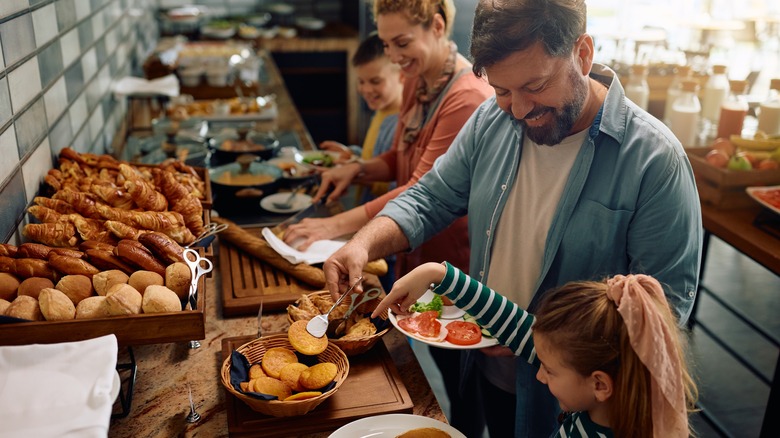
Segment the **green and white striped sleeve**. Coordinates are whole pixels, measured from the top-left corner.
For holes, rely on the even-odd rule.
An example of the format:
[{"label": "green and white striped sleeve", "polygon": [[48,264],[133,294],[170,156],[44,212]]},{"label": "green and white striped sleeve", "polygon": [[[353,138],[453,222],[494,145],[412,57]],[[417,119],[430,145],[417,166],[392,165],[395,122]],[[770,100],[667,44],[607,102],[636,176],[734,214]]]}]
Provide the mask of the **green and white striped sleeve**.
[{"label": "green and white striped sleeve", "polygon": [[445,261],[446,273],[442,282],[434,288],[433,292],[451,299],[456,306],[464,310],[475,318],[480,325],[487,330],[502,344],[510,348],[514,354],[523,358],[529,363],[539,365],[534,346],[531,327],[535,319],[533,315],[529,313],[498,293],[472,278]]}]

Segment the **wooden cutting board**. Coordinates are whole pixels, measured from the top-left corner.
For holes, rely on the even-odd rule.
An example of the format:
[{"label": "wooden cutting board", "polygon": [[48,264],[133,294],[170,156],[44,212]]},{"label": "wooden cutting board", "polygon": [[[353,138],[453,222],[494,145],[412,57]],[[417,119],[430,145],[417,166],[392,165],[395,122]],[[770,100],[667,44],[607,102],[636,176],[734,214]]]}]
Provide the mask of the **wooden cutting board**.
[{"label": "wooden cutting board", "polygon": [[[245,253],[224,240],[219,241],[219,263],[221,271],[223,316],[257,315],[260,303],[263,303],[263,311],[285,309],[287,305],[298,299],[302,295],[321,290],[301,282]],[[262,228],[246,228],[247,230],[260,236]]]},{"label": "wooden cutting board", "polygon": [[[291,417],[272,417],[253,411],[247,405],[225,390],[229,433],[231,437],[261,437],[268,438],[297,436],[303,434],[334,430],[352,421],[368,416],[396,413],[412,413],[413,405],[411,398],[384,343],[380,341],[369,351],[361,355],[349,358],[350,368],[348,377],[336,392],[313,410],[303,416]],[[234,349],[253,339],[251,335],[222,339],[222,362]]]}]

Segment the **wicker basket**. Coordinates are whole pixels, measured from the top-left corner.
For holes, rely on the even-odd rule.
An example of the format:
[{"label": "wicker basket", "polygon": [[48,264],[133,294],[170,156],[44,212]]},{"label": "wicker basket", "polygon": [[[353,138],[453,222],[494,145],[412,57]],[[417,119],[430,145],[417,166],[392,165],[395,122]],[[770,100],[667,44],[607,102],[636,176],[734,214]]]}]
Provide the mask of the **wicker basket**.
[{"label": "wicker basket", "polygon": [[[233,388],[230,382],[231,357],[227,357],[222,364],[221,373],[221,381],[224,387],[232,394],[245,403],[253,410],[264,414],[279,417],[286,417],[306,414],[336,392],[347,377],[349,370],[349,362],[343,351],[333,343],[329,343],[325,351],[317,356],[319,362],[331,362],[337,365],[337,373],[335,379],[335,386],[326,392],[316,397],[309,399],[288,401],[270,400],[263,400],[248,396]],[[252,363],[259,362],[267,350],[274,347],[284,347],[294,351],[286,334],[276,334],[254,340],[240,346],[235,350],[241,353]]]},{"label": "wicker basket", "polygon": [[[392,325],[388,323],[386,327],[373,335],[365,337],[347,340],[333,339],[329,339],[329,341],[339,347],[348,356],[355,356],[366,352],[372,348],[377,343],[381,337],[389,331]],[[330,297],[329,291],[319,291],[308,294],[309,298],[316,296],[323,296]],[[347,305],[351,304],[352,296],[347,296],[342,303]],[[387,321],[388,317],[388,312],[386,309],[380,316],[381,319]],[[290,323],[294,322],[288,311],[288,320]]]}]

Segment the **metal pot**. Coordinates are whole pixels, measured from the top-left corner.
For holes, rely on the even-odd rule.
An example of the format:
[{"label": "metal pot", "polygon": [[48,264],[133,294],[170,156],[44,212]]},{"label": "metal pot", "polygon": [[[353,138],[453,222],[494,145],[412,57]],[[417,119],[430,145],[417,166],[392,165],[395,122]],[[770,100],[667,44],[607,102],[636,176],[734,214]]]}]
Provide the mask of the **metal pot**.
[{"label": "metal pot", "polygon": [[278,190],[282,172],[278,167],[258,161],[255,155],[245,154],[238,157],[235,163],[226,164],[210,169],[209,173],[214,201],[214,208],[221,213],[228,212],[246,211],[248,205],[253,203],[257,204],[262,197],[274,193]]},{"label": "metal pot", "polygon": [[272,158],[277,151],[280,145],[279,141],[273,132],[264,132],[250,131],[246,128],[239,128],[236,133],[232,133],[221,134],[209,140],[209,148],[212,152],[213,156],[213,160],[216,165],[235,162],[240,155],[249,154],[259,157],[264,160]]}]

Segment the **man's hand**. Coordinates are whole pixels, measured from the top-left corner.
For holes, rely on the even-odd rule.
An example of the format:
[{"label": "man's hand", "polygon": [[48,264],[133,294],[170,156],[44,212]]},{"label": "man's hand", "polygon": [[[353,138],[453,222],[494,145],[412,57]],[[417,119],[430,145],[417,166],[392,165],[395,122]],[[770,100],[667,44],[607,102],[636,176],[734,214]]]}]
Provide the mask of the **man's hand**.
[{"label": "man's hand", "polygon": [[[325,262],[323,268],[325,275],[326,285],[334,301],[354,283],[355,279],[363,276],[363,270],[368,262],[368,251],[357,242],[350,241],[337,251],[329,258]],[[363,293],[362,284],[358,284],[353,291],[359,293]]]}]

